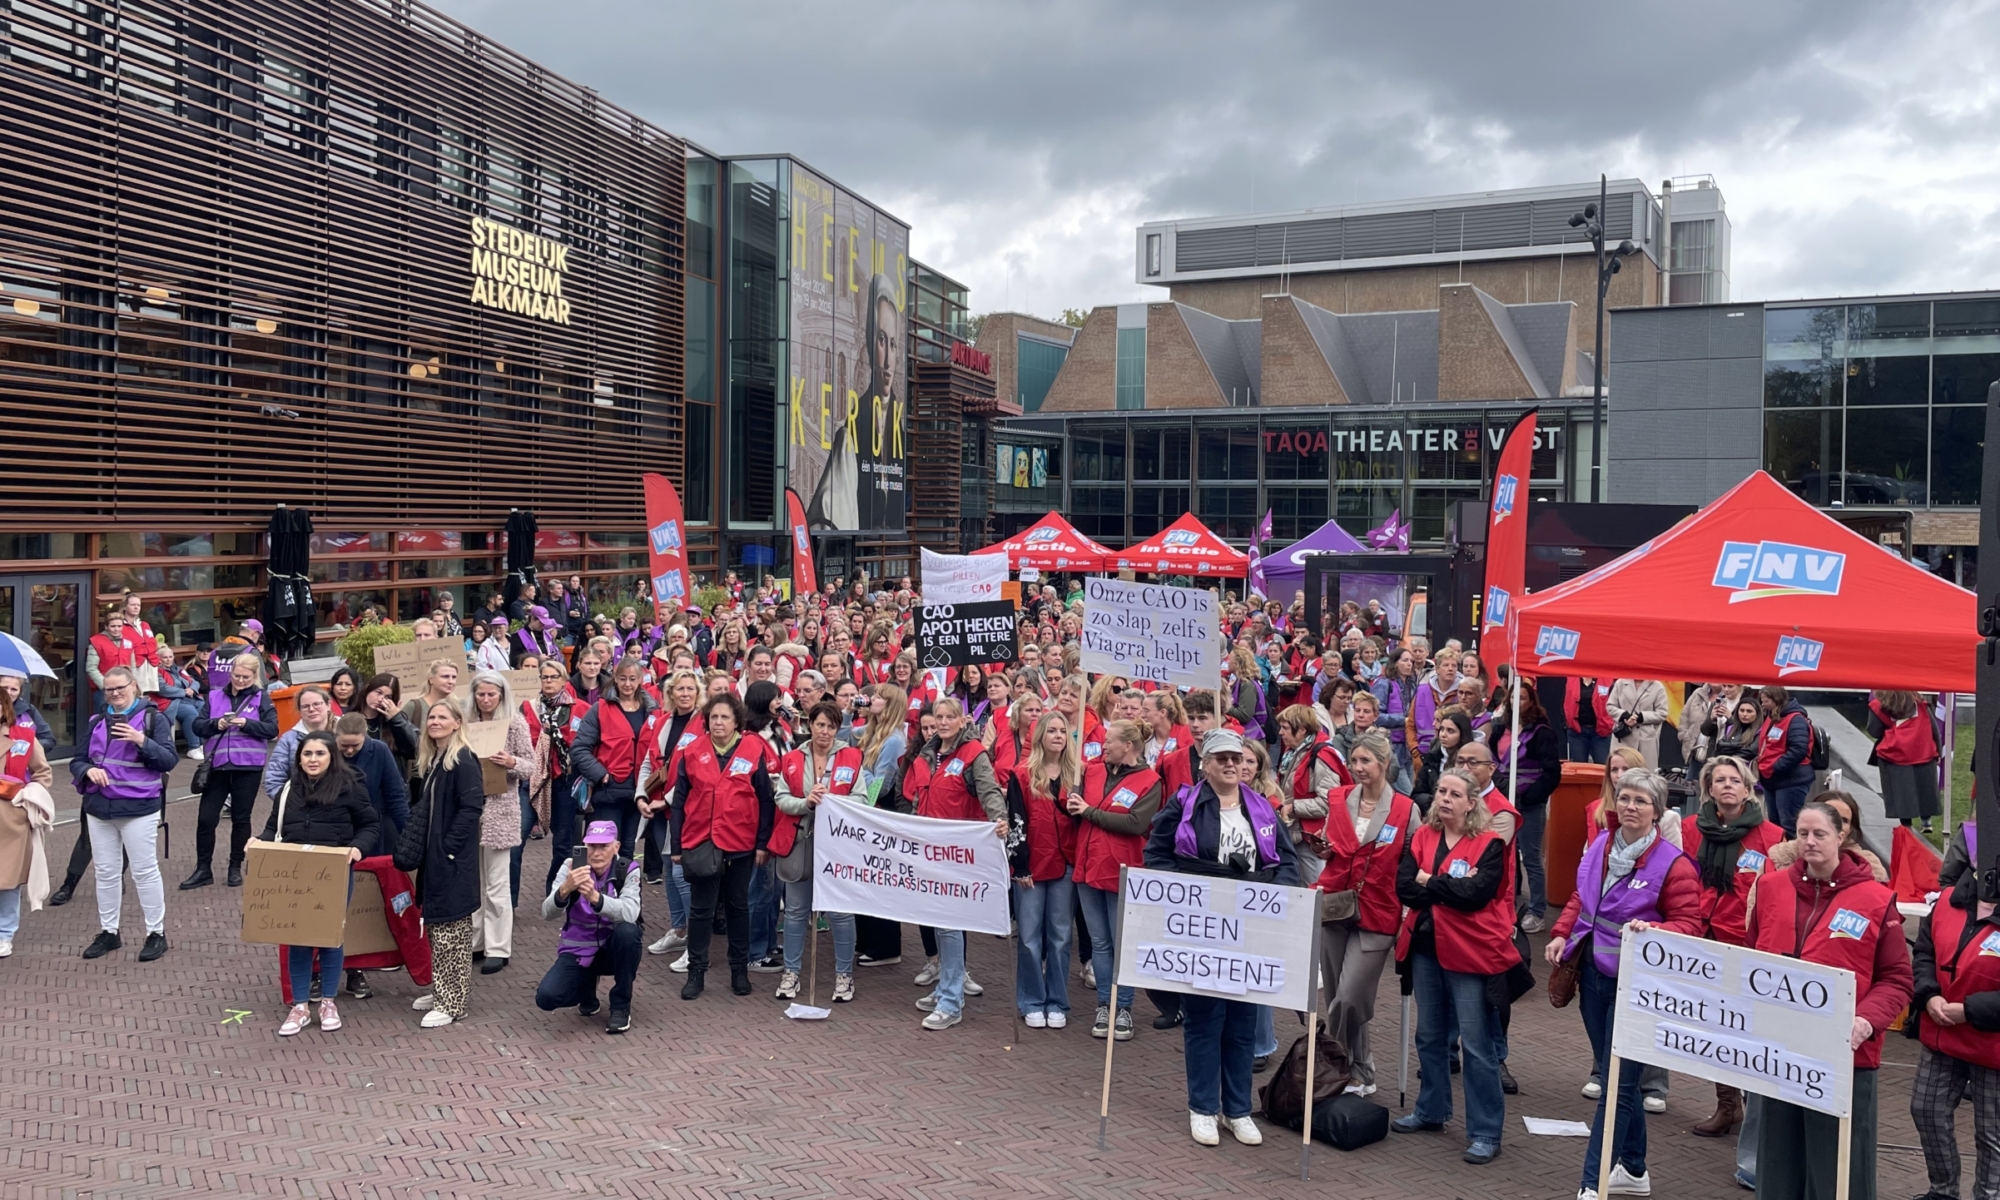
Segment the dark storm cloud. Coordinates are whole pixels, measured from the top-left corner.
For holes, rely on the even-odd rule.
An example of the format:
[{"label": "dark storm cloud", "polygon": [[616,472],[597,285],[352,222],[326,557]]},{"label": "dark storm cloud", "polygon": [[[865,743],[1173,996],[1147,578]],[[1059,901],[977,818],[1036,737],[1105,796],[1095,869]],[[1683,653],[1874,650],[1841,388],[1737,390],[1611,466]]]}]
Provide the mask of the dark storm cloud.
[{"label": "dark storm cloud", "polygon": [[[915,253],[973,284],[982,309],[1025,294],[1044,311],[1144,294],[1131,282],[1131,227],[1142,219],[1335,204],[1616,176],[1715,171],[1738,221],[1739,282],[1780,287],[1840,279],[1862,288],[1874,268],[1907,277],[1941,255],[1936,235],[1885,214],[1838,216],[1849,198],[1790,198],[1774,173],[1789,154],[1875,132],[1898,146],[1972,152],[1990,137],[1993,100],[1961,103],[1884,87],[1883,74],[1945,48],[1969,73],[1992,61],[1996,22],[1988,5],[1880,5],[1851,0],[1700,0],[1667,8],[1583,3],[1286,3],[1271,0],[1135,2],[662,4],[644,0],[443,0],[446,12],[626,107],[719,153],[789,150],[912,223]],[[1811,232],[1842,239],[1834,270],[1797,239]],[[1871,166],[1847,149],[1833,166],[1865,179]]]}]

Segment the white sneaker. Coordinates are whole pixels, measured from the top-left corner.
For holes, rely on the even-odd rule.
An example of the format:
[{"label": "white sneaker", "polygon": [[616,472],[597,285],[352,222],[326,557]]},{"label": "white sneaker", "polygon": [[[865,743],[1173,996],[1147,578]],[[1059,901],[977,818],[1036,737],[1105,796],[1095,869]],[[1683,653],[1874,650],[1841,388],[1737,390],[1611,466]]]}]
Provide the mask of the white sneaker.
[{"label": "white sneaker", "polygon": [[1577,1193],[1577,1200],[1599,1200],[1597,1191],[1593,1188],[1584,1187],[1579,1189]]},{"label": "white sneaker", "polygon": [[668,933],[647,947],[649,953],[657,955],[667,953],[685,946],[686,942],[686,936],[670,930]]},{"label": "white sneaker", "polygon": [[1606,1191],[1607,1196],[1650,1196],[1652,1190],[1649,1173],[1634,1177],[1620,1164],[1614,1164],[1611,1170]]},{"label": "white sneaker", "polygon": [[1603,1092],[1601,1081],[1594,1079],[1589,1079],[1580,1090],[1581,1094],[1585,1099],[1596,1100],[1601,1099]]},{"label": "white sneaker", "polygon": [[978,996],[983,994],[984,990],[983,986],[977,983],[968,973],[965,978],[963,991],[966,996]]},{"label": "white sneaker", "polygon": [[1642,1106],[1645,1112],[1653,1114],[1665,1113],[1667,1106],[1665,1097],[1654,1095],[1646,1095],[1642,1101]]},{"label": "white sneaker", "polygon": [[959,1024],[962,1019],[961,1013],[947,1013],[941,1010],[934,1010],[922,1019],[921,1025],[925,1030],[936,1031],[942,1030]]},{"label": "white sneaker", "polygon": [[1374,1084],[1361,1084],[1357,1083],[1348,1085],[1344,1089],[1344,1094],[1350,1094],[1365,1097],[1375,1094],[1379,1088]]},{"label": "white sneaker", "polygon": [[1049,1029],[1064,1029],[1067,1024],[1067,1014],[1058,1010],[1050,1010],[1045,1013],[1046,1024]]},{"label": "white sneaker", "polygon": [[412,1010],[428,1013],[433,1010],[435,1003],[434,995],[427,994],[417,997],[412,1003]]},{"label": "white sneaker", "polygon": [[787,970],[782,974],[774,994],[775,998],[782,999],[796,999],[799,994],[800,977],[798,972]]},{"label": "white sneaker", "polygon": [[935,985],[941,973],[941,969],[938,960],[929,960],[912,981],[914,986],[927,987]]},{"label": "white sneaker", "polygon": [[1205,1146],[1215,1146],[1219,1144],[1219,1136],[1216,1116],[1209,1114],[1202,1114],[1190,1110],[1190,1123],[1193,1139],[1199,1144]]},{"label": "white sneaker", "polygon": [[683,952],[669,967],[670,971],[677,973],[686,973],[689,968],[689,953]]},{"label": "white sneaker", "polygon": [[1263,1140],[1260,1130],[1252,1118],[1247,1116],[1227,1120],[1226,1124],[1233,1138],[1243,1145],[1260,1145]]},{"label": "white sneaker", "polygon": [[1523,918],[1519,924],[1522,931],[1531,935],[1546,932],[1550,924],[1544,916],[1529,915]]},{"label": "white sneaker", "polygon": [[1096,977],[1093,963],[1085,962],[1082,971],[1082,982],[1086,988],[1096,988]]},{"label": "white sneaker", "polygon": [[11,939],[0,939],[0,958],[10,957],[13,949],[13,943]]},{"label": "white sneaker", "polygon": [[197,762],[201,762],[205,760],[205,750],[198,745],[189,751],[188,758],[192,761]]},{"label": "white sneaker", "polygon": [[1027,1028],[1038,1029],[1047,1027],[1047,1019],[1044,1012],[1039,1010],[1028,1012],[1022,1016],[1022,1022]]},{"label": "white sneaker", "polygon": [[454,1019],[452,1015],[442,1010],[434,1008],[426,1012],[420,1023],[423,1028],[437,1028],[447,1026],[453,1023]]}]

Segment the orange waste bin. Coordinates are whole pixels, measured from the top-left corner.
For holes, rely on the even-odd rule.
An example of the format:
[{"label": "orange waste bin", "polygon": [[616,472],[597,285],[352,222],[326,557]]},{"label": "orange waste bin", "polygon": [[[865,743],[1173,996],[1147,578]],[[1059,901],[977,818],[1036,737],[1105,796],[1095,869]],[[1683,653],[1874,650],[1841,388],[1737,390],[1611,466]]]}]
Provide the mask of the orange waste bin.
[{"label": "orange waste bin", "polygon": [[1543,842],[1547,897],[1551,914],[1558,913],[1574,891],[1577,869],[1589,840],[1586,825],[1586,807],[1601,794],[1604,766],[1592,763],[1564,762],[1562,769],[1562,780],[1550,797]]},{"label": "orange waste bin", "polygon": [[296,698],[306,685],[290,685],[270,688],[269,694],[277,717],[280,734],[290,730],[299,720]]}]

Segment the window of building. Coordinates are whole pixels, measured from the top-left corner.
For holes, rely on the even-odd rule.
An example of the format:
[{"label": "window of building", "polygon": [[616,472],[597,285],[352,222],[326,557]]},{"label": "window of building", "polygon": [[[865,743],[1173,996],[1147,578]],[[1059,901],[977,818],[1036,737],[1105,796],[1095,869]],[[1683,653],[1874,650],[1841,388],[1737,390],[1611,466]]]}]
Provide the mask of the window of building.
[{"label": "window of building", "polygon": [[1983,444],[1986,428],[1986,407],[1937,407],[1931,411],[1929,502],[1934,505],[1979,506],[1983,464]]},{"label": "window of building", "polygon": [[1265,479],[1270,480],[1316,480],[1323,483],[1330,478],[1330,442],[1327,425],[1267,424],[1262,432],[1262,451]]},{"label": "window of building", "polygon": [[1073,460],[1073,480],[1086,482],[1095,481],[1124,483],[1126,476],[1126,432],[1123,425],[1106,426],[1079,426],[1074,428],[1071,440]]},{"label": "window of building", "polygon": [[1255,481],[1258,477],[1258,460],[1260,448],[1259,430],[1255,424],[1229,425],[1206,423],[1197,432],[1197,454],[1198,477],[1203,480],[1228,480]]},{"label": "window of building", "polygon": [[1144,325],[1133,328],[1122,328],[1117,329],[1115,379],[1116,407],[1121,410],[1136,410],[1145,408],[1146,332]]},{"label": "window of building", "polygon": [[1157,276],[1162,273],[1163,261],[1163,235],[1156,233],[1150,233],[1145,236],[1146,275]]},{"label": "window of building", "polygon": [[1419,486],[1411,489],[1411,506],[1404,514],[1413,527],[1410,535],[1413,542],[1442,542],[1445,537],[1446,515],[1452,505],[1459,501],[1481,501],[1484,489],[1478,486]]},{"label": "window of building", "polygon": [[1272,514],[1272,537],[1280,544],[1297,541],[1321,526],[1330,517],[1329,488],[1322,485],[1315,487],[1270,486],[1266,488],[1266,503]]},{"label": "window of building", "polygon": [[1211,531],[1226,539],[1245,541],[1254,536],[1260,514],[1257,508],[1257,490],[1256,486],[1238,487],[1201,486],[1198,490],[1196,514]]},{"label": "window of building", "polygon": [[1358,538],[1364,536],[1369,530],[1382,524],[1391,513],[1403,506],[1403,489],[1399,486],[1366,486],[1344,485],[1335,489],[1335,517],[1343,530]]},{"label": "window of building", "polygon": [[1068,516],[1077,529],[1086,535],[1112,547],[1122,547],[1127,541],[1126,519],[1126,495],[1123,487],[1073,487],[1071,491],[1071,507]]},{"label": "window of building", "polygon": [[1139,425],[1132,428],[1132,478],[1136,481],[1183,481],[1191,478],[1191,435],[1187,424],[1166,426]]},{"label": "window of building", "polygon": [[715,407],[709,404],[689,403],[685,407],[686,439],[684,447],[685,483],[682,493],[685,521],[692,525],[713,524]]},{"label": "window of building", "polygon": [[1929,394],[1930,306],[1928,302],[1848,306],[1847,320],[1846,402],[1849,406],[1924,405]]},{"label": "window of building", "polygon": [[1765,412],[1764,440],[1766,468],[1787,487],[1811,503],[1824,506],[1841,498],[1838,475],[1842,460],[1844,428],[1840,409],[1769,410]]},{"label": "window of building", "polygon": [[1765,317],[1765,404],[1766,408],[1819,407],[1841,404],[1845,341],[1845,309],[1836,306],[1798,309],[1767,309]]},{"label": "window of building", "polygon": [[1158,532],[1190,511],[1189,490],[1186,486],[1171,487],[1133,486],[1130,536],[1136,541]]},{"label": "window of building", "polygon": [[1991,384],[2000,381],[2000,353],[1976,354],[1939,354],[1932,361],[1932,398],[1934,404],[1985,403]]},{"label": "window of building", "polygon": [[1039,410],[1057,374],[1066,360],[1070,347],[1027,335],[1017,335],[1016,354],[1017,399],[1024,412],[1034,412]]},{"label": "window of building", "polygon": [[1929,420],[1922,406],[1911,408],[1850,409],[1847,414],[1846,447],[1843,500],[1848,505],[1925,505]]},{"label": "window of building", "polygon": [[691,400],[712,401],[714,385],[714,310],[715,284],[703,279],[689,278],[686,282],[684,394]]}]

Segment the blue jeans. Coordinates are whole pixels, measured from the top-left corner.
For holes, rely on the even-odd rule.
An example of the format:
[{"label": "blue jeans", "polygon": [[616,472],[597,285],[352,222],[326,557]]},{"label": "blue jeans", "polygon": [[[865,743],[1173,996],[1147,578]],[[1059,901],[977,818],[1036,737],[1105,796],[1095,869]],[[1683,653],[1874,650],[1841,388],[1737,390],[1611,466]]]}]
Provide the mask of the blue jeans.
[{"label": "blue jeans", "polygon": [[166,711],[169,720],[180,732],[185,748],[184,753],[201,745],[201,740],[196,734],[193,727],[194,720],[205,713],[204,707],[196,701],[183,698],[178,698],[171,701]]},{"label": "blue jeans", "polygon": [[1809,777],[1805,782],[1794,785],[1769,787],[1769,819],[1781,825],[1789,839],[1796,835],[1796,821],[1812,785],[1812,781]]},{"label": "blue jeans", "polygon": [[571,953],[558,953],[555,962],[537,987],[535,1004],[543,1011],[576,1006],[595,999],[599,981],[608,974],[613,980],[608,1002],[613,1011],[629,1011],[634,983],[642,956],[643,930],[637,922],[618,922],[592,959],[590,967],[581,966]]},{"label": "blue jeans", "polygon": [[684,875],[681,864],[669,861],[668,865],[670,869],[663,883],[670,911],[670,925],[673,930],[684,932],[687,928],[691,906],[689,885]]},{"label": "blue jeans", "polygon": [[1067,974],[1074,888],[1067,869],[1061,878],[1028,886],[1014,884],[1018,929],[1016,1000],[1021,1015],[1046,1011],[1069,1013]]},{"label": "blue jeans", "polygon": [[749,896],[749,952],[752,963],[768,956],[778,941],[779,933],[781,896],[773,865],[767,862],[764,866],[754,868],[750,879]]},{"label": "blue jeans", "polygon": [[[310,982],[313,975],[318,974],[322,982],[322,995],[329,1000],[338,992],[341,981],[341,971],[344,953],[341,947],[325,948],[288,946],[286,959],[291,985],[293,1004],[305,1004],[310,991]],[[348,878],[348,895],[351,901],[353,886],[353,874],[350,868]]]},{"label": "blue jeans", "polygon": [[1421,1068],[1421,1083],[1414,1113],[1421,1121],[1443,1124],[1452,1119],[1453,1105],[1447,1026],[1454,1015],[1461,1035],[1467,1134],[1473,1140],[1500,1141],[1505,1119],[1504,1096],[1501,1088],[1494,1013],[1486,998],[1484,977],[1445,970],[1433,955],[1420,952],[1413,954],[1413,987],[1419,1022],[1415,1039]]},{"label": "blue jeans", "polygon": [[1278,1040],[1275,1033],[1274,1016],[1275,1010],[1269,1006],[1257,1006],[1256,1029],[1253,1051],[1255,1057],[1265,1057],[1275,1054],[1278,1048]]},{"label": "blue jeans", "polygon": [[[1091,963],[1095,974],[1098,1006],[1108,1006],[1111,1002],[1112,986],[1116,968],[1116,949],[1115,945],[1118,897],[1116,892],[1100,890],[1087,884],[1078,883],[1075,887],[1076,896],[1082,907],[1091,944]],[[1133,1001],[1133,988],[1120,986],[1117,990],[1117,1009],[1130,1009]]]},{"label": "blue jeans", "polygon": [[965,931],[937,929],[935,935],[938,944],[940,974],[933,992],[937,1011],[953,1015],[962,1012],[964,1004],[964,986],[966,978]]},{"label": "blue jeans", "polygon": [[549,834],[551,859],[543,889],[544,896],[553,889],[556,876],[562,864],[576,848],[580,833],[578,823],[579,814],[570,787],[570,777],[566,775],[556,778],[551,799],[551,828]]},{"label": "blue jeans", "polygon": [[0,941],[12,941],[20,925],[21,900],[23,889],[18,887],[12,889],[0,890]]},{"label": "blue jeans", "polygon": [[510,894],[515,907],[519,907],[522,860],[526,836],[534,824],[535,816],[529,798],[527,784],[522,784],[518,787],[521,816],[521,832],[523,841],[512,847],[510,854]]},{"label": "blue jeans", "polygon": [[[801,971],[806,941],[812,934],[812,881],[810,875],[798,883],[782,883],[784,898],[783,953],[785,969],[792,972]],[[845,913],[828,913],[828,918],[833,936],[836,975],[853,974],[856,932],[854,915]]]},{"label": "blue jeans", "polygon": [[[1614,1160],[1635,1177],[1646,1174],[1647,1131],[1640,1086],[1641,1063],[1621,1060],[1616,1085],[1616,1108],[1611,1146]],[[1616,1008],[1617,978],[1598,971],[1590,947],[1580,950],[1583,959],[1578,998],[1580,1011],[1593,1052],[1595,1075],[1605,1080]],[[1606,1104],[1612,1099],[1608,1079],[1605,1094],[1597,1104],[1584,1160],[1581,1188],[1597,1188],[1599,1172],[1599,1149]]]},{"label": "blue jeans", "polygon": [[1520,853],[1520,863],[1527,896],[1527,911],[1534,916],[1545,916],[1547,901],[1543,844],[1548,808],[1547,801],[1523,806],[1516,840]]},{"label": "blue jeans", "polygon": [[[1608,734],[1585,735],[1572,731],[1568,737],[1568,761],[1602,764],[1607,762],[1611,739]],[[1587,1186],[1595,1188],[1595,1178]]]},{"label": "blue jeans", "polygon": [[1244,1002],[1187,993],[1182,996],[1184,1047],[1189,1109],[1194,1112],[1233,1119],[1249,1116],[1253,1107],[1252,1076],[1258,1006]]}]

